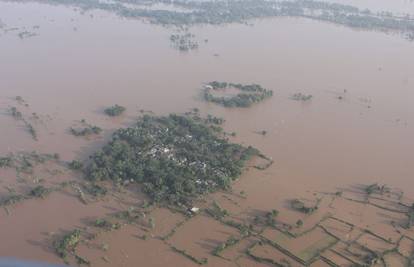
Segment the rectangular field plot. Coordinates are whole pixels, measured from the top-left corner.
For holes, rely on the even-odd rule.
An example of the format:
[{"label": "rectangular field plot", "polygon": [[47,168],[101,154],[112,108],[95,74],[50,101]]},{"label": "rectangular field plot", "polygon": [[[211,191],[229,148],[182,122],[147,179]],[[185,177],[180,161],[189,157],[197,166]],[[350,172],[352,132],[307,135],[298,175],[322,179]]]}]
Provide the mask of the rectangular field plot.
[{"label": "rectangular field plot", "polygon": [[407,212],[408,210],[408,208],[407,207],[402,205],[397,201],[393,201],[389,199],[377,198],[370,197],[369,200],[370,203],[377,206],[377,207],[382,208],[385,210],[403,212]]},{"label": "rectangular field plot", "polygon": [[362,249],[360,245],[354,243],[350,245],[344,244],[346,243],[339,242],[331,249],[334,253],[352,263],[351,266],[362,266],[365,264],[364,259],[370,256],[370,253],[365,250]]},{"label": "rectangular field plot", "polygon": [[330,218],[320,223],[320,225],[330,233],[335,236],[342,240],[347,240],[350,238],[350,234],[352,230],[352,226],[343,222]]},{"label": "rectangular field plot", "polygon": [[407,257],[411,257],[414,253],[414,241],[408,238],[404,237],[403,237],[399,244],[398,251],[400,253],[404,256]]},{"label": "rectangular field plot", "polygon": [[326,250],[321,254],[321,258],[322,258],[327,262],[329,262],[331,266],[335,266],[348,267],[354,266],[354,263],[345,258],[346,257],[341,256],[333,251],[331,250]]},{"label": "rectangular field plot", "polygon": [[222,260],[217,257],[212,257],[212,251],[219,245],[231,236],[239,236],[239,231],[235,228],[229,227],[207,216],[200,214],[188,220],[185,224],[178,228],[174,235],[167,241],[180,250],[184,250],[188,253],[197,258],[208,258],[214,260]]},{"label": "rectangular field plot", "polygon": [[[114,231],[103,232],[96,238],[92,241],[87,243],[81,243],[77,249],[77,254],[83,258],[89,260],[91,266],[109,267],[120,266],[130,267],[141,266],[155,266],[159,267],[166,266],[192,267],[197,265],[172,250],[168,245],[155,238],[150,238],[143,240],[141,236],[148,233],[135,226],[127,225],[118,230]],[[78,266],[75,262],[72,266]],[[145,263],[140,265],[136,263]]]},{"label": "rectangular field plot", "polygon": [[155,225],[152,230],[151,228],[151,233],[156,236],[163,237],[169,234],[173,228],[174,229],[178,224],[185,222],[185,218],[182,214],[176,213],[175,213],[165,208],[158,208],[151,212],[150,216],[147,217],[151,217],[154,222],[154,226]]},{"label": "rectangular field plot", "polygon": [[335,244],[338,240],[334,237],[328,234],[319,227],[317,227],[311,231],[299,237],[295,238],[289,235],[274,229],[270,230],[268,229],[262,235],[271,241],[275,247],[277,247],[282,251],[286,251],[291,254],[300,262],[304,263],[309,263],[322,253],[325,249],[329,248]]},{"label": "rectangular field plot", "polygon": [[316,261],[311,264],[310,267],[331,267],[331,265],[324,261],[325,260],[320,259]]},{"label": "rectangular field plot", "polygon": [[371,234],[365,233],[357,240],[357,243],[369,249],[378,253],[381,253],[394,247],[394,245],[390,244],[387,242]]},{"label": "rectangular field plot", "polygon": [[386,264],[386,266],[399,267],[403,267],[410,266],[408,260],[399,254],[394,252],[392,253],[387,254],[384,256],[384,260]]},{"label": "rectangular field plot", "polygon": [[226,259],[233,260],[237,259],[240,255],[244,254],[247,249],[248,248],[253,244],[259,240],[256,239],[251,237],[247,237],[247,238],[241,240],[236,244],[232,246],[225,248],[219,255]]},{"label": "rectangular field plot", "polygon": [[270,245],[266,244],[261,244],[261,246],[258,242],[254,247],[250,249],[250,254],[255,260],[259,262],[272,264],[277,266],[279,264],[283,266],[300,267],[304,266],[289,256],[283,253],[279,250]]}]

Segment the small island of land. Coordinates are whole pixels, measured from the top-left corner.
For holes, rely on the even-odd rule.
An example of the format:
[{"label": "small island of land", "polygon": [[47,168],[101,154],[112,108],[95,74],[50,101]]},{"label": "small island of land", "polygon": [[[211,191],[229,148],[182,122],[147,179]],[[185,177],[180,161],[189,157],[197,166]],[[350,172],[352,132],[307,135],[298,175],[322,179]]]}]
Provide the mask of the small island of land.
[{"label": "small island of land", "polygon": [[145,115],[140,118],[134,126],[116,131],[111,141],[99,151],[91,156],[91,163],[84,169],[87,178],[94,181],[105,180],[111,180],[116,183],[135,182],[143,185],[143,190],[156,202],[164,201],[174,205],[188,207],[191,201],[204,194],[219,189],[226,189],[230,187],[231,182],[241,174],[247,160],[260,153],[256,149],[231,143],[225,137],[221,127],[202,118],[197,115],[191,116],[177,115],[173,114],[165,117]]},{"label": "small island of land", "polygon": [[105,114],[112,117],[119,116],[125,112],[126,108],[117,104],[116,105],[109,107],[104,110]]},{"label": "small island of land", "polygon": [[[273,91],[265,88],[260,85],[256,84],[252,84],[246,85],[233,83],[213,81],[205,85],[203,91],[203,96],[205,101],[215,103],[227,107],[250,107],[252,104],[260,102],[264,100],[273,96]],[[239,92],[234,94],[218,95],[221,93],[225,93],[229,90],[235,90]]]}]

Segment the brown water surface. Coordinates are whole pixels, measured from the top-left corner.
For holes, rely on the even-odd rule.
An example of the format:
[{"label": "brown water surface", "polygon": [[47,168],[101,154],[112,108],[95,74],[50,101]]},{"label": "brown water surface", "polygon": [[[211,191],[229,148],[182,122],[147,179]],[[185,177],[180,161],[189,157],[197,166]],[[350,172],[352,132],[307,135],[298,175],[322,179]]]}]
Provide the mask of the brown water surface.
[{"label": "brown water surface", "polygon": [[[201,42],[199,50],[182,54],[170,47],[169,36],[171,30],[133,20],[122,19],[103,12],[89,12],[84,15],[70,8],[31,3],[20,4],[0,2],[0,19],[10,31],[0,30],[0,155],[24,150],[57,153],[65,160],[84,159],[107,140],[114,129],[132,124],[140,109],[153,111],[157,114],[178,113],[197,107],[203,112],[225,117],[225,130],[238,132],[235,141],[257,147],[274,160],[275,164],[265,171],[250,171],[235,184],[235,190],[248,190],[249,198],[246,209],[268,210],[275,206],[282,206],[283,200],[302,195],[308,190],[334,190],[341,186],[379,182],[402,188],[409,195],[413,195],[414,160],[414,75],[414,44],[395,36],[374,32],[359,31],[304,19],[283,18],[254,21],[254,26],[230,25],[223,27],[202,26],[190,29],[200,40],[209,39],[208,43]],[[274,91],[274,97],[248,109],[228,109],[203,102],[200,98],[201,84],[213,80],[246,83],[258,83]],[[8,239],[20,239],[13,244],[21,248],[20,256],[44,259],[30,240],[41,237],[40,232],[47,228],[58,229],[64,217],[54,218],[45,209],[21,207],[26,213],[13,212],[8,219],[0,217],[0,224],[7,232]],[[88,139],[75,137],[69,134],[68,129],[82,119],[105,129],[102,137]],[[9,116],[7,110],[12,106],[19,108],[28,119],[34,111],[41,116],[41,121],[31,120],[38,132],[38,142],[34,141],[21,123]],[[48,217],[48,224],[40,227],[45,222],[40,220],[26,239],[14,223],[21,219],[26,221],[35,214]],[[103,109],[116,103],[128,108],[125,115],[115,119],[104,116]],[[291,95],[299,92],[314,95],[310,102],[298,102],[290,99]],[[50,210],[55,210],[58,203],[68,208],[75,208],[75,204],[68,205],[65,196],[55,196]],[[81,210],[67,225],[77,225],[91,208]],[[19,256],[14,247],[0,247],[0,255]],[[37,36],[21,39],[17,34],[25,29],[36,32]],[[14,100],[14,96],[22,96],[29,106],[22,106]],[[255,133],[264,129],[269,133],[265,136]],[[102,207],[95,214],[104,213]]]}]

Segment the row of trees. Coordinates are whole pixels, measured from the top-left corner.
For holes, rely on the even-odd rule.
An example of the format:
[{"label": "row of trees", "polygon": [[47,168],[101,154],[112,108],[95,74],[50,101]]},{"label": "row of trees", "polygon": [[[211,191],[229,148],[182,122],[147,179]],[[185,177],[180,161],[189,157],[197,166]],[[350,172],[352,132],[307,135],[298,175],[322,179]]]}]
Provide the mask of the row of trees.
[{"label": "row of trees", "polygon": [[195,39],[195,38],[194,34],[187,32],[183,34],[173,34],[170,36],[170,40],[174,48],[181,51],[186,52],[197,49],[199,46],[198,42]]},{"label": "row of trees", "polygon": [[[105,2],[97,0],[48,0],[50,3],[76,6],[85,10],[92,9],[99,9],[109,11],[123,17],[132,18],[146,18],[152,23],[170,26],[186,26],[200,24],[210,24],[217,25],[231,23],[243,23],[248,20],[260,18],[293,16],[313,19],[361,29],[384,31],[396,31],[404,34],[406,38],[414,38],[414,21],[410,15],[398,17],[388,12],[382,12],[374,13],[366,9],[361,10],[353,6],[321,1],[298,0],[288,1],[249,0],[239,1],[198,1],[176,0],[134,0],[133,2],[121,0],[117,0],[109,2]],[[150,9],[143,6],[155,5],[161,3],[171,5],[179,9]],[[125,1],[135,5],[137,6],[125,5]]]}]

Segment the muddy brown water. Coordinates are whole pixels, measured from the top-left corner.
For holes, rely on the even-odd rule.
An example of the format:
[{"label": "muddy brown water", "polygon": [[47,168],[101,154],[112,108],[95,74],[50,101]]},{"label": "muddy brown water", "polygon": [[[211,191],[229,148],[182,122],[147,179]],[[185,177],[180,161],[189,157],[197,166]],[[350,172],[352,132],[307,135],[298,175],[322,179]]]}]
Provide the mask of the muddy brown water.
[{"label": "muddy brown water", "polygon": [[[308,190],[331,191],[343,186],[379,182],[399,187],[409,195],[414,195],[413,181],[414,137],[414,77],[411,72],[414,67],[414,44],[395,36],[376,32],[359,31],[309,20],[289,18],[254,21],[254,26],[232,25],[221,27],[203,26],[190,29],[200,41],[200,49],[187,53],[181,53],[171,48],[169,41],[171,30],[134,20],[127,20],[102,12],[88,12],[83,15],[71,8],[31,3],[20,4],[0,2],[0,18],[7,28],[20,28],[6,32],[0,29],[0,155],[18,151],[33,151],[59,153],[63,160],[84,159],[108,140],[113,129],[130,125],[141,109],[150,110],[157,114],[180,113],[197,106],[202,112],[224,117],[226,130],[238,132],[234,141],[257,147],[276,162],[264,172],[250,171],[235,184],[235,190],[248,192],[249,200],[246,209],[269,210],[289,198],[300,196]],[[102,206],[85,208],[71,202],[67,196],[56,194],[45,210],[35,201],[16,207],[9,217],[5,214],[0,215],[0,236],[6,237],[12,244],[0,247],[0,254],[59,262],[50,250],[45,249],[38,243],[45,239],[44,232],[77,227],[88,213],[99,217],[110,212]],[[200,98],[201,84],[213,80],[246,83],[258,83],[274,91],[274,97],[248,109],[228,109],[203,102]],[[83,118],[105,130],[101,137],[88,139],[72,137],[67,129]],[[27,118],[35,111],[40,117],[40,121],[32,121],[38,132],[38,142],[33,141],[23,125],[7,115],[7,108],[17,106]],[[127,114],[115,119],[105,117],[102,109],[116,103],[127,107]],[[299,102],[288,99],[291,95],[298,92],[313,94],[313,100],[306,102]],[[22,40],[16,35],[25,29],[39,34]],[[58,206],[71,210],[70,220],[60,215]],[[25,107],[12,99],[16,96],[22,96],[29,106]],[[30,228],[24,223],[38,217]],[[254,132],[267,130],[266,137]],[[185,236],[179,241],[185,244]]]}]

